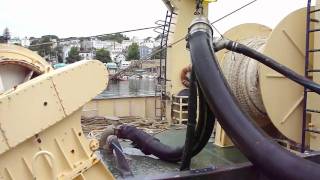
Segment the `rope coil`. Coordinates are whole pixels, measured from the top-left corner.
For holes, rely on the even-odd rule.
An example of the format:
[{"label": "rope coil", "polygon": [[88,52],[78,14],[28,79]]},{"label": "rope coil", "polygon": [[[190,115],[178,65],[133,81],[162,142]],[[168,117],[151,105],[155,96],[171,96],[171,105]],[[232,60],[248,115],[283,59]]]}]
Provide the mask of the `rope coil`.
[{"label": "rope coil", "polygon": [[[229,85],[234,95],[237,99],[242,109],[250,115],[253,120],[254,118],[261,127],[267,125],[270,121],[266,113],[266,110],[263,103],[260,89],[259,80],[259,62],[251,59],[243,55],[228,51],[224,56],[222,63],[222,70]],[[242,40],[242,43],[253,49],[260,51],[264,51],[263,50],[268,38],[263,37],[255,37],[250,39]]]}]

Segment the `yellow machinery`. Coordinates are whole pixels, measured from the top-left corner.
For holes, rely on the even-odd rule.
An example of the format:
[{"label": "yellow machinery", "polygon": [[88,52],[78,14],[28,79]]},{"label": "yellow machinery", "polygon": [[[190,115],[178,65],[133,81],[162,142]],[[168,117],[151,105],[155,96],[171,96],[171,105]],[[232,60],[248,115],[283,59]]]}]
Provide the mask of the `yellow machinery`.
[{"label": "yellow machinery", "polygon": [[[0,95],[0,179],[92,179],[113,179],[112,175],[98,159],[94,152],[99,146],[96,140],[87,140],[83,133],[80,123],[82,106],[106,88],[108,75],[104,65],[98,61],[82,61],[54,71],[44,60],[33,52],[20,47],[9,45],[0,45],[0,68],[7,66],[17,66],[10,69],[13,71],[7,73],[1,71],[0,76],[4,87]],[[9,80],[15,84],[5,84]],[[33,71],[36,75],[29,75]]]}]

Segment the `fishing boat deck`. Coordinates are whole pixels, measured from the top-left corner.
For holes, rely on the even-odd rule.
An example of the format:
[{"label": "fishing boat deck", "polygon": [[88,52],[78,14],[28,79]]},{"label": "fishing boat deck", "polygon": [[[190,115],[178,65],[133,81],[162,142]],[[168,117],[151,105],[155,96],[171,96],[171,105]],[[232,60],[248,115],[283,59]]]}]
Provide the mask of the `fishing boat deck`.
[{"label": "fishing boat deck", "polygon": [[[237,148],[233,147],[222,148],[217,146],[212,143],[208,143],[206,147],[194,158],[192,159],[191,168],[194,169],[198,169],[210,167],[215,167],[220,166],[231,165],[243,163],[249,161],[241,153]],[[152,176],[157,175],[162,173],[175,172],[179,171],[179,164],[170,163],[166,162],[146,156],[136,155],[127,155],[129,164],[134,176]],[[180,146],[184,144],[186,129],[180,130],[171,129],[164,132],[155,135],[160,141],[164,143],[173,147]],[[117,179],[120,175],[116,167],[116,164],[112,155],[104,152],[99,152],[104,162]],[[126,152],[126,148],[131,147],[129,142],[122,141],[120,142]]]}]

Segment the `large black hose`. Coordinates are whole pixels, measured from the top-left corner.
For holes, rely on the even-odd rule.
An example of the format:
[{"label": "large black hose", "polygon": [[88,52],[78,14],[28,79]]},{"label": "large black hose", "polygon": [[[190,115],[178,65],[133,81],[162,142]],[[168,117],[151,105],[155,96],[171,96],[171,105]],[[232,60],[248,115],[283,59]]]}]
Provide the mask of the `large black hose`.
[{"label": "large black hose", "polygon": [[211,110],[206,102],[205,98],[201,90],[198,91],[199,95],[199,116],[195,134],[195,141],[197,141],[194,147],[193,146],[192,156],[194,156],[198,154],[207,144],[212,134],[214,127],[215,121],[215,117]]},{"label": "large black hose", "polygon": [[246,113],[242,111],[237,103],[237,101],[230,91],[227,83],[220,69],[213,51],[210,33],[200,30],[202,31],[193,30],[191,26],[191,33],[189,37],[189,44],[193,67],[202,91],[211,109],[216,116],[223,128],[235,144],[251,162],[263,171],[266,175],[272,179],[309,180],[316,180],[320,179],[320,166],[312,162],[308,161],[293,154],[284,149],[267,136],[250,118]]},{"label": "large black hose", "polygon": [[[152,154],[164,161],[173,162],[179,162],[182,158],[184,147],[179,147],[173,148],[160,142],[158,139],[140,130],[135,127],[128,125],[123,125],[118,128],[116,135],[120,138],[128,139],[134,142],[141,151],[146,154]],[[196,155],[204,148],[208,141],[213,131],[215,117],[206,103],[201,92],[199,95],[199,112],[201,112],[198,119],[198,123],[196,128],[194,141],[195,141],[194,145],[192,148],[192,156]]]},{"label": "large black hose", "polygon": [[116,135],[120,138],[127,139],[128,139],[134,142],[134,143],[143,153],[147,155],[152,154],[161,159],[162,160],[170,162],[177,162],[181,160],[182,153],[184,149],[180,147],[174,148],[171,147],[162,143],[156,138],[141,130],[140,130],[133,126],[127,125],[123,125],[121,126],[120,126]]},{"label": "large black hose", "polygon": [[180,170],[188,170],[190,167],[192,155],[193,146],[196,141],[195,140],[195,133],[197,121],[196,122],[197,116],[197,91],[195,77],[194,71],[192,70],[191,74],[189,91],[188,106],[188,119],[186,136],[182,157],[182,161],[181,165]]}]

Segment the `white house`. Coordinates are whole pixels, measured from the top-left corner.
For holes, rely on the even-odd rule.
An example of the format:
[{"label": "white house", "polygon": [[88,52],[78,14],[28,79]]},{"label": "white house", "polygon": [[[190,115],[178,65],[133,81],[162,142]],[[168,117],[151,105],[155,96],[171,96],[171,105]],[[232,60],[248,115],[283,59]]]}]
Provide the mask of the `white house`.
[{"label": "white house", "polygon": [[114,58],[114,62],[119,63],[123,61],[126,61],[126,56],[123,54],[119,54]]},{"label": "white house", "polygon": [[141,46],[139,47],[140,59],[142,59],[143,60],[147,58],[152,52],[152,48],[150,48],[147,46]]},{"label": "white house", "polygon": [[131,41],[133,40],[123,40],[121,44],[122,44],[122,49],[126,49],[135,42]]},{"label": "white house", "polygon": [[119,42],[114,42],[113,45],[111,52],[113,53],[120,54],[123,50],[122,44],[118,43]]},{"label": "white house", "polygon": [[113,45],[113,41],[103,41],[96,39],[94,40],[92,40],[92,47],[96,49],[105,49],[109,50],[112,46]]},{"label": "white house", "polygon": [[80,55],[82,60],[89,60],[94,59],[94,55],[95,56],[93,52],[91,51],[82,51],[84,52],[80,52],[79,55]]},{"label": "white house", "polygon": [[131,65],[131,62],[129,61],[122,61],[120,64],[120,69],[125,69]]},{"label": "white house", "polygon": [[76,38],[68,38],[66,39],[65,39],[59,42],[59,45],[62,46],[71,46],[80,48],[80,40]]},{"label": "white house", "polygon": [[63,62],[65,63],[70,51],[72,47],[75,47],[79,49],[80,47],[79,43],[77,46],[63,46],[62,51],[63,52],[62,55]]},{"label": "white house", "polygon": [[161,38],[160,38],[154,41],[154,47],[157,47],[161,45]]},{"label": "white house", "polygon": [[138,45],[142,46],[145,46],[151,49],[155,47],[154,45],[154,41],[155,42],[153,38],[146,38],[146,39]]},{"label": "white house", "polygon": [[31,43],[30,39],[27,37],[25,37],[21,39],[21,45],[24,47],[29,47]]},{"label": "white house", "polygon": [[63,51],[62,58],[64,63],[65,63],[70,51],[72,47],[73,46],[63,46],[62,51]]},{"label": "white house", "polygon": [[9,41],[8,39],[8,44],[17,44],[21,45],[21,41],[20,38],[16,37],[13,38],[12,37]]},{"label": "white house", "polygon": [[134,36],[133,38],[132,36],[132,40],[133,42],[138,44],[139,46],[144,40],[137,38],[139,37]]}]

